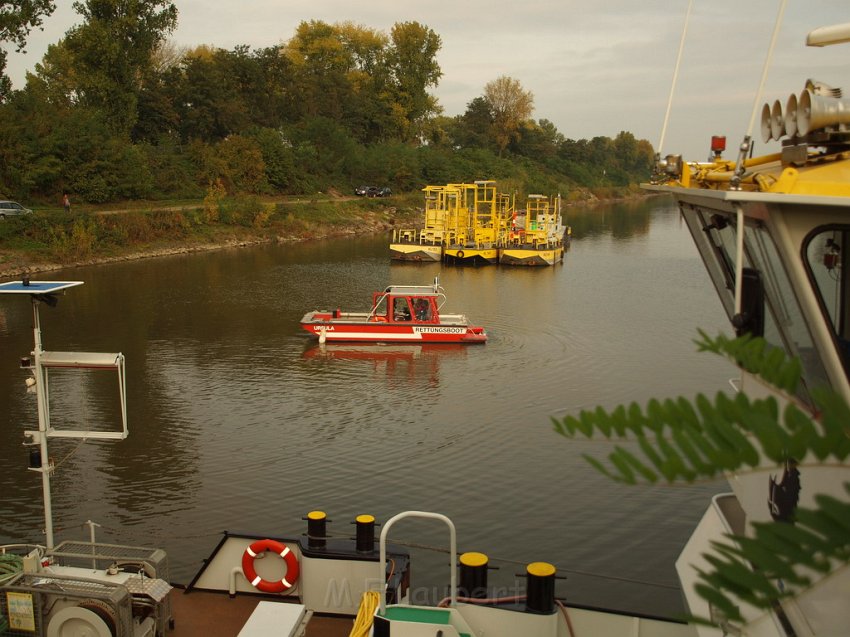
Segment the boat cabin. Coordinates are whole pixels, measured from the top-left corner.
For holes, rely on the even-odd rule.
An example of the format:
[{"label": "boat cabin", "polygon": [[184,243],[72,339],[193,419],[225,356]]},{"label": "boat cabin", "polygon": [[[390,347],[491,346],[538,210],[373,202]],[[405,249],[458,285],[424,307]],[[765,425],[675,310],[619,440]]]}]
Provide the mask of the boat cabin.
[{"label": "boat cabin", "polygon": [[436,290],[436,286],[388,286],[383,292],[374,292],[369,320],[379,322],[407,322],[421,324],[439,323],[439,310],[445,300],[445,296]]}]

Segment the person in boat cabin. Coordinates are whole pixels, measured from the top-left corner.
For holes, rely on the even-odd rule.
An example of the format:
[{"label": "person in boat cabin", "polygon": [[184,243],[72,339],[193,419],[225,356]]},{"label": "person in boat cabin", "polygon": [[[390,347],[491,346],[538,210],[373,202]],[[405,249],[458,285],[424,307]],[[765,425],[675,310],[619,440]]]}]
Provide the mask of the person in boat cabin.
[{"label": "person in boat cabin", "polygon": [[430,308],[427,300],[423,298],[415,300],[415,312],[417,320],[424,321],[430,320]]},{"label": "person in boat cabin", "polygon": [[406,298],[396,298],[394,301],[394,310],[393,314],[396,321],[409,321],[411,318],[410,310]]}]

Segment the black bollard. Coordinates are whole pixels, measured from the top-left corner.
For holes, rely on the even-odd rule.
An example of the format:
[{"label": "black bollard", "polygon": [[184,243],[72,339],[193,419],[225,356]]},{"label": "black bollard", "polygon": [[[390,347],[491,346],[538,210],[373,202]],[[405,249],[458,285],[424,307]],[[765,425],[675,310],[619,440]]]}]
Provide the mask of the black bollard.
[{"label": "black bollard", "polygon": [[487,578],[488,558],[486,554],[475,552],[466,552],[461,555],[459,559],[460,565],[460,572],[458,594],[461,597],[483,599],[487,597]]},{"label": "black bollard", "polygon": [[543,613],[550,613],[554,611],[555,593],[555,580],[556,568],[551,564],[544,562],[534,562],[527,565],[527,594],[526,607],[528,611]]},{"label": "black bollard", "polygon": [[356,528],[356,550],[359,552],[370,552],[374,551],[375,524],[375,520],[374,516],[367,514],[357,516],[355,520]]},{"label": "black bollard", "polygon": [[310,511],[307,516],[307,525],[308,547],[313,548],[324,548],[326,545],[326,529],[327,517],[325,512],[321,511]]}]

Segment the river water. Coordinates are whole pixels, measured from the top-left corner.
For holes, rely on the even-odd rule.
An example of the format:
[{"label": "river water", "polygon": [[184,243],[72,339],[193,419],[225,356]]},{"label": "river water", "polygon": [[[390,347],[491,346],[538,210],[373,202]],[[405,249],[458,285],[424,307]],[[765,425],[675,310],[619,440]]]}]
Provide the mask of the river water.
[{"label": "river water", "polygon": [[[609,443],[566,440],[554,432],[549,418],[597,406],[727,390],[732,367],[712,355],[695,352],[696,329],[728,332],[728,325],[686,230],[669,199],[658,200],[567,211],[575,237],[562,265],[544,269],[391,264],[384,236],[232,249],[59,271],[41,278],[86,281],[41,314],[45,350],[123,352],[126,357],[130,437],[123,442],[59,441],[50,448],[54,460],[53,503],[57,540],[87,537],[86,519],[101,523],[98,540],[164,547],[169,553],[172,580],[187,583],[224,530],[283,536],[303,533],[305,513],[318,508],[329,513],[331,534],[350,535],[355,515],[371,512],[381,522],[403,510],[430,510],[448,515],[457,526],[459,549],[486,552],[496,567],[490,582],[511,593],[526,562],[549,561],[567,578],[556,590],[572,602],[665,615],[682,612],[672,563],[721,482],[689,486],[620,486],[595,472],[581,454],[604,455]],[[488,344],[463,347],[319,346],[302,335],[298,321],[307,310],[328,308],[367,309],[373,291],[392,284],[429,284],[437,274],[449,297],[445,310],[463,312],[488,330]],[[32,351],[31,310],[26,299],[3,295],[0,308],[0,541],[44,541],[40,477],[28,470],[22,431],[37,428],[34,395],[26,393],[19,358]],[[77,420],[94,427],[115,413],[112,378],[68,372],[51,377],[53,425],[76,427]],[[445,553],[414,548],[414,584],[419,598],[441,596],[449,575]],[[393,539],[445,548],[448,533],[434,522],[406,521],[394,527]]]}]

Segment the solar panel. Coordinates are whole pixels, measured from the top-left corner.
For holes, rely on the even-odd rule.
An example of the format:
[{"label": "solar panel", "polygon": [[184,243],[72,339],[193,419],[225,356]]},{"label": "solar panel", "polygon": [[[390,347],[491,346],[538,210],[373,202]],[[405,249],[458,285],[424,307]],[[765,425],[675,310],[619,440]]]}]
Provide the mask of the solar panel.
[{"label": "solar panel", "polygon": [[13,281],[0,284],[0,294],[26,294],[37,295],[50,294],[83,284],[83,281]]}]

